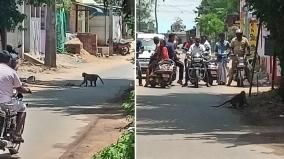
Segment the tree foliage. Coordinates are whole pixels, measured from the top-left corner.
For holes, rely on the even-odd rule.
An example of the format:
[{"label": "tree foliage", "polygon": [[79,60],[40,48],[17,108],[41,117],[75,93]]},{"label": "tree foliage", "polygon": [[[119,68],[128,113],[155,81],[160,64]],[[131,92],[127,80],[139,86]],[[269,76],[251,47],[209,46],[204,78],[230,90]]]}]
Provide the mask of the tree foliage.
[{"label": "tree foliage", "polygon": [[[138,28],[137,30],[140,31],[142,31],[144,27],[154,26],[154,21],[151,14],[153,10],[153,5],[154,1],[152,0],[137,0],[136,3],[136,8],[137,18],[136,20]],[[140,25],[141,27],[141,28],[139,27]]]},{"label": "tree foliage", "polygon": [[223,32],[224,30],[224,22],[220,20],[216,14],[209,13],[209,14],[204,15],[199,18],[198,21],[200,27],[200,31],[201,31],[203,35],[206,35],[212,38],[217,37],[218,33]]},{"label": "tree foliage", "polygon": [[214,13],[219,16],[218,17],[219,19],[224,21],[226,19],[227,15],[233,14],[234,13],[239,12],[239,0],[202,0],[201,5],[196,9],[198,9],[197,13],[200,15],[205,15],[210,13]]},{"label": "tree foliage", "polygon": [[284,24],[284,1],[282,0],[248,0],[248,3],[250,7],[250,9],[254,11],[257,16],[265,25],[270,31],[271,36],[270,36],[273,42],[274,50],[276,53],[280,61],[281,71],[281,78],[280,93],[283,99],[284,99],[284,47],[283,43],[284,39],[284,32],[283,28]]},{"label": "tree foliage", "polygon": [[201,4],[197,9],[196,13],[200,16],[196,18],[196,22],[200,25],[201,30],[201,34],[205,34],[208,36],[216,37],[217,34],[225,30],[225,22],[227,18],[227,16],[239,12],[239,0],[202,0]]}]

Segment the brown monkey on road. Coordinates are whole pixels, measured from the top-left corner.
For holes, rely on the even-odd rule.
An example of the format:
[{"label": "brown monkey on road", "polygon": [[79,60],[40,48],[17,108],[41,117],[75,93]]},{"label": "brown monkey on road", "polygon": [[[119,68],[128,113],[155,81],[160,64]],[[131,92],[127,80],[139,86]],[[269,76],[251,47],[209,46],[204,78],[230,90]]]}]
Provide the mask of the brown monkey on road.
[{"label": "brown monkey on road", "polygon": [[80,85],[81,87],[84,83],[87,88],[88,82],[89,80],[92,87],[93,86],[93,82],[95,87],[96,87],[96,83],[98,78],[99,78],[103,85],[104,83],[102,79],[101,79],[99,75],[95,74],[88,74],[84,72],[83,74],[82,72],[82,76],[84,79],[82,83]]},{"label": "brown monkey on road", "polygon": [[246,95],[245,91],[242,91],[242,92],[236,95],[232,98],[231,99],[226,101],[220,105],[216,106],[212,106],[215,107],[219,107],[223,106],[228,103],[230,103],[233,108],[243,108],[245,105],[248,106],[247,99],[246,100]]}]

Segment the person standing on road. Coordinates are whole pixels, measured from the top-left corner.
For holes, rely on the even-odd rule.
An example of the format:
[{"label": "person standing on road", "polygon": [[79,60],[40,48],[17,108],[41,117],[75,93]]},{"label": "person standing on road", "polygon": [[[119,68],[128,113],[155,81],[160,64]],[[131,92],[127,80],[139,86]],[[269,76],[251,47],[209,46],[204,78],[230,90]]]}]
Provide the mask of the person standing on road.
[{"label": "person standing on road", "polygon": [[13,93],[13,89],[15,89],[20,93],[31,93],[31,90],[22,86],[22,84],[15,70],[13,69],[9,66],[11,59],[11,55],[7,52],[2,51],[4,52],[0,52],[0,107],[3,107],[12,105],[14,107],[12,108],[16,113],[17,111],[16,127],[16,131],[13,137],[15,141],[20,142],[24,142],[23,138],[22,137],[22,129],[24,125],[26,116],[26,106],[24,103],[15,101],[12,100]]},{"label": "person standing on road", "polygon": [[[222,65],[221,64],[222,55],[228,50],[230,49],[230,44],[229,42],[225,40],[225,33],[220,33],[219,36],[219,40],[216,44],[215,48],[215,52],[217,59],[218,66]],[[220,74],[222,73],[218,72],[218,76],[219,76],[218,80],[218,84],[221,85],[225,85],[226,83],[226,81],[227,75],[220,76]],[[227,63],[225,63],[225,67],[227,67]]]},{"label": "person standing on road", "polygon": [[156,66],[157,62],[159,61],[161,57],[160,52],[160,41],[159,37],[154,37],[154,39],[153,40],[156,46],[155,51],[153,52],[155,52],[150,58],[149,65],[148,63],[148,68],[146,74],[146,82],[144,86],[144,87],[148,87],[149,83],[149,77],[152,72]]},{"label": "person standing on road", "polygon": [[[236,32],[236,37],[232,39],[231,44],[231,50],[233,55],[241,56],[245,56],[250,54],[250,47],[248,39],[243,36],[243,34],[242,30],[238,29]],[[232,82],[234,73],[236,69],[238,62],[238,60],[236,56],[233,56],[232,59],[232,66],[229,72],[229,78],[227,86],[230,86]],[[248,69],[245,70],[246,74],[250,73],[249,72]],[[249,78],[248,77],[248,81],[251,82]]]},{"label": "person standing on road", "polygon": [[139,54],[141,50],[142,46],[142,44],[141,40],[137,40],[136,47],[136,65],[138,73],[139,86],[143,86],[142,81],[142,73],[141,66],[138,59],[139,58]]},{"label": "person standing on road", "polygon": [[[195,43],[192,45],[191,46],[186,56],[188,57],[194,54],[199,53],[203,54],[204,53],[206,49],[204,45],[202,44],[200,44],[200,40],[199,38],[195,38]],[[190,64],[188,64],[186,65],[185,76],[185,84],[184,82],[183,87],[187,87],[188,85],[189,78],[189,74],[188,74],[189,72]]]},{"label": "person standing on road", "polygon": [[176,82],[181,85],[182,85],[183,76],[184,68],[184,64],[180,61],[179,60],[179,59],[176,54],[175,49],[175,45],[174,43],[176,39],[176,35],[172,33],[170,35],[169,33],[169,38],[167,44],[167,46],[169,54],[169,58],[173,60],[176,64],[177,67],[179,67],[179,80]]}]

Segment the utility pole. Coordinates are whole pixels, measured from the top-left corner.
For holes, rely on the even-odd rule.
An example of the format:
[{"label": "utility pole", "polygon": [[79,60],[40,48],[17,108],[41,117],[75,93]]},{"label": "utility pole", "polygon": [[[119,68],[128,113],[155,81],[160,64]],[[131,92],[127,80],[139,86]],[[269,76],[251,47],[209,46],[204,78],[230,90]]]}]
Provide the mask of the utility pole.
[{"label": "utility pole", "polygon": [[251,74],[250,86],[249,91],[249,96],[250,98],[252,94],[252,90],[254,75],[256,63],[258,52],[259,40],[262,27],[262,21],[259,21],[258,32],[257,36],[256,47],[254,55],[253,64],[252,64],[253,66]]},{"label": "utility pole", "polygon": [[158,23],[157,10],[157,0],[155,0],[155,14],[156,28],[156,32],[158,35]]},{"label": "utility pole", "polygon": [[113,6],[111,2],[109,10],[109,55],[112,56],[113,54]]},{"label": "utility pole", "polygon": [[56,1],[52,1],[54,2],[52,4],[47,6],[46,28],[46,39],[45,56],[45,65],[48,66],[52,67],[56,67],[56,19],[55,15],[56,11]]}]

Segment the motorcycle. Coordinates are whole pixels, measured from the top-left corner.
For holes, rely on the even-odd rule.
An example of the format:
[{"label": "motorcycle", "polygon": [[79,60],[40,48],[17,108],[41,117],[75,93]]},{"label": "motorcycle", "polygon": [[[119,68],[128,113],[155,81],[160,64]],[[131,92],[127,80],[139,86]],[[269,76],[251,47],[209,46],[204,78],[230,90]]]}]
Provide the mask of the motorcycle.
[{"label": "motorcycle", "polygon": [[227,79],[228,69],[227,65],[229,61],[228,58],[228,56],[230,52],[228,49],[227,51],[223,52],[223,53],[219,51],[217,54],[218,62],[218,77],[217,82],[218,80],[218,85],[225,85],[227,83]]},{"label": "motorcycle", "polygon": [[[218,80],[218,71],[217,66],[216,59],[210,56],[209,53],[210,52],[205,52],[205,57],[204,55],[205,60],[206,68],[208,77],[205,77],[204,80],[206,82],[208,82],[208,84],[212,86],[214,81],[214,80]],[[208,81],[207,80],[208,78]]]},{"label": "motorcycle", "polygon": [[210,87],[209,82],[209,76],[206,64],[207,62],[207,61],[203,54],[198,52],[199,53],[195,53],[189,57],[187,55],[187,61],[190,61],[190,63],[188,63],[188,68],[189,66],[188,73],[189,81],[197,88],[199,87],[199,83],[202,79],[203,80],[206,82],[206,86],[209,87]]},{"label": "motorcycle", "polygon": [[159,85],[163,88],[164,88],[168,86],[171,86],[173,80],[174,81],[176,77],[176,66],[174,61],[172,60],[168,60],[166,61],[160,61],[157,66],[155,70],[153,72],[149,77],[149,85],[150,83],[151,87],[156,87],[154,86]]},{"label": "motorcycle", "polygon": [[128,54],[130,54],[130,49],[131,45],[130,42],[124,41],[113,41],[113,51],[119,53],[124,56]]},{"label": "motorcycle", "polygon": [[[14,140],[14,135],[16,132],[16,125],[17,113],[14,109],[13,111],[13,102],[10,104],[1,105],[0,114],[0,139],[0,150],[1,148],[4,152],[6,148],[7,149],[8,149],[11,155],[16,154],[18,153],[20,148],[21,142],[18,142]],[[25,104],[26,103],[22,103],[23,97],[23,95],[14,91],[14,95],[13,96],[12,101],[17,102],[21,102],[21,104]],[[24,125],[20,130],[22,134],[23,133],[24,127]]]},{"label": "motorcycle", "polygon": [[231,55],[234,56],[237,58],[237,66],[235,70],[234,69],[234,74],[233,78],[237,83],[237,87],[244,87],[244,81],[245,79],[249,80],[250,76],[249,73],[250,75],[250,68],[248,66],[250,59],[247,59],[245,56]]}]

